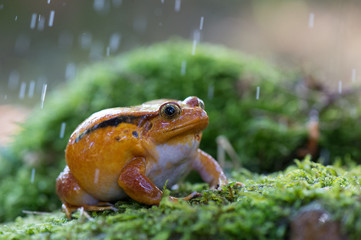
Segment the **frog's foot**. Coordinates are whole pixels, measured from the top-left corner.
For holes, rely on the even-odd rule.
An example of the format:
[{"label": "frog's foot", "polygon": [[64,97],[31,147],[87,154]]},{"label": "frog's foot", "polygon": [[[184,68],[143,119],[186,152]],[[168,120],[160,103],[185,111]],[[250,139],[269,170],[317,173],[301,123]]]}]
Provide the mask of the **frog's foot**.
[{"label": "frog's foot", "polygon": [[196,192],[192,192],[192,193],[185,197],[181,198],[178,198],[169,196],[169,200],[171,200],[173,202],[178,202],[179,200],[180,199],[185,200],[183,201],[188,201],[196,197],[200,197],[203,195],[200,193]]},{"label": "frog's foot", "polygon": [[202,194],[197,192],[193,192],[187,196],[182,198],[183,200],[188,201],[192,199],[197,197],[201,197],[202,195]]},{"label": "frog's foot", "polygon": [[57,194],[63,203],[62,207],[68,219],[71,219],[71,214],[75,211],[82,207],[87,211],[97,211],[112,210],[116,211],[117,210],[112,204],[105,202],[101,202],[81,188],[67,166],[66,166],[64,170],[57,179],[56,184],[56,190]]},{"label": "frog's foot", "polygon": [[71,218],[72,213],[78,210],[93,211],[103,211],[107,210],[118,211],[118,209],[114,207],[114,205],[110,203],[106,202],[99,202],[95,205],[91,205],[75,206],[68,203],[63,203],[62,208],[66,215],[68,219],[72,219]]}]

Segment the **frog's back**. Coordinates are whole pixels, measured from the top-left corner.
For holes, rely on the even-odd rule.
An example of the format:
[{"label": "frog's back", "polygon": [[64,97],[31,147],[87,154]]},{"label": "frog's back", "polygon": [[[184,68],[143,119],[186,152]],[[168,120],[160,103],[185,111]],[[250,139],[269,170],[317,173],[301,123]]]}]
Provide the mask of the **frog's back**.
[{"label": "frog's back", "polygon": [[140,127],[145,118],[149,118],[151,112],[142,112],[134,108],[116,108],[103,110],[94,114],[78,126],[70,138],[66,150],[66,161],[70,170],[78,182],[79,186],[92,195],[103,201],[109,201],[121,198],[124,194],[117,183],[118,178],[122,169],[133,157],[135,152],[143,151],[140,141]]}]

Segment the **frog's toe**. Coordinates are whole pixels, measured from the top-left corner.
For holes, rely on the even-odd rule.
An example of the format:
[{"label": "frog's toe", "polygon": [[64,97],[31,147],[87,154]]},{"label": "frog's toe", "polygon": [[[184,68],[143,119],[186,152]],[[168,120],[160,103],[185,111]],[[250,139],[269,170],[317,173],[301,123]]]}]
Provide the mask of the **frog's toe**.
[{"label": "frog's toe", "polygon": [[187,196],[183,198],[182,199],[186,201],[188,201],[194,198],[198,197],[202,197],[202,194],[197,192],[193,192]]},{"label": "frog's toe", "polygon": [[100,211],[111,210],[116,212],[117,211],[119,210],[112,204],[108,202],[98,202],[96,205],[92,206],[84,206],[84,209],[90,211]]}]

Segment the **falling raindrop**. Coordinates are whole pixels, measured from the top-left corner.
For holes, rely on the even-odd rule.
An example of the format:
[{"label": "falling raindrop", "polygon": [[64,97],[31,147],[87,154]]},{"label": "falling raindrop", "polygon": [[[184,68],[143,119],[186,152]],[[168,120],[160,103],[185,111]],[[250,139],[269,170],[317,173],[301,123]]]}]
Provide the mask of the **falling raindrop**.
[{"label": "falling raindrop", "polygon": [[47,4],[48,3],[49,5],[51,0],[48,0]]},{"label": "falling raindrop", "polygon": [[31,18],[30,27],[32,29],[34,29],[36,25],[37,14],[35,13],[33,13]]},{"label": "falling raindrop", "polygon": [[164,0],[161,0],[161,3],[164,4]]},{"label": "falling raindrop", "polygon": [[352,79],[351,77],[353,83],[354,82],[356,81],[356,69],[352,69]]},{"label": "falling raindrop", "polygon": [[122,0],[112,0],[112,3],[114,7],[120,7],[122,3]]},{"label": "falling raindrop", "polygon": [[144,32],[146,29],[147,25],[147,21],[145,17],[143,16],[139,16],[135,18],[133,22],[133,29],[138,32]]},{"label": "falling raindrop", "polygon": [[18,17],[19,16],[15,16],[15,21],[17,21]]},{"label": "falling raindrop", "polygon": [[32,168],[31,177],[31,184],[33,184],[35,179],[35,168]]},{"label": "falling raindrop", "polygon": [[102,59],[103,57],[104,52],[104,47],[102,43],[100,42],[96,42],[94,43],[93,43],[90,49],[89,55],[90,59],[94,61],[98,61]]},{"label": "falling raindrop", "polygon": [[260,86],[257,86],[256,95],[256,99],[259,100],[260,92]]},{"label": "falling raindrop", "polygon": [[42,31],[44,29],[45,23],[45,17],[40,15],[39,13],[38,22],[38,28],[36,28],[40,31]]},{"label": "falling raindrop", "polygon": [[94,184],[97,184],[99,179],[99,169],[95,169],[94,182]]},{"label": "falling raindrop", "polygon": [[26,82],[22,82],[20,86],[19,97],[19,99],[24,99],[26,88]]},{"label": "falling raindrop", "polygon": [[58,43],[60,48],[62,48],[67,49],[72,47],[73,43],[73,35],[70,33],[66,31],[62,32],[59,36]]},{"label": "falling raindrop", "polygon": [[66,124],[67,123],[63,122],[61,124],[60,132],[59,136],[61,139],[64,138],[64,133],[66,128]]},{"label": "falling raindrop", "polygon": [[174,8],[176,12],[179,12],[181,7],[181,0],[175,0],[175,7]]},{"label": "falling raindrop", "polygon": [[22,34],[18,36],[15,42],[15,46],[14,49],[16,53],[23,53],[28,50],[28,49],[30,45],[30,38],[27,36]]},{"label": "falling raindrop", "polygon": [[44,105],[45,98],[47,89],[47,85],[45,82],[43,85],[41,97],[41,109],[43,109]]},{"label": "falling raindrop", "polygon": [[39,96],[41,94],[45,83],[47,82],[47,80],[45,76],[39,76],[36,82],[36,83],[35,87],[36,85],[35,92],[38,93],[39,93]]},{"label": "falling raindrop", "polygon": [[105,1],[103,0],[94,0],[93,6],[94,8],[94,10],[98,11],[102,11],[104,9],[105,5]]},{"label": "falling raindrop", "polygon": [[208,96],[207,94],[208,99],[213,99],[214,95],[214,85],[212,84],[208,86]]},{"label": "falling raindrop", "polygon": [[117,33],[114,33],[110,36],[109,45],[111,52],[114,52],[118,50],[121,40],[121,34]]},{"label": "falling raindrop", "polygon": [[200,25],[199,29],[202,30],[203,29],[204,17],[202,16],[200,20]]},{"label": "falling raindrop", "polygon": [[75,77],[76,73],[76,65],[72,62],[71,62],[66,65],[65,74],[65,79],[68,80],[73,79]]},{"label": "falling raindrop", "polygon": [[309,28],[313,28],[314,26],[314,20],[315,16],[314,13],[310,13],[309,16],[309,20],[308,24]]},{"label": "falling raindrop", "polygon": [[180,70],[181,75],[185,75],[186,73],[186,67],[187,63],[186,60],[183,60],[181,64],[181,72]]},{"label": "falling raindrop", "polygon": [[342,94],[342,81],[339,81],[338,86],[338,90],[339,94]]},{"label": "falling raindrop", "polygon": [[54,26],[53,25],[54,20],[55,12],[54,10],[51,10],[50,13],[48,25],[50,27]]},{"label": "falling raindrop", "polygon": [[29,85],[28,96],[30,98],[32,98],[34,94],[35,88],[35,81],[32,80]]},{"label": "falling raindrop", "polygon": [[7,95],[5,93],[4,98],[4,100],[7,100]]},{"label": "falling raindrop", "polygon": [[80,35],[80,44],[83,49],[89,48],[91,45],[92,41],[92,37],[91,33],[85,32]]},{"label": "falling raindrop", "polygon": [[14,90],[18,87],[20,77],[19,73],[15,70],[14,70],[10,72],[9,76],[8,85],[9,89]]},{"label": "falling raindrop", "polygon": [[110,48],[111,47],[107,46],[106,51],[106,56],[110,56]]}]

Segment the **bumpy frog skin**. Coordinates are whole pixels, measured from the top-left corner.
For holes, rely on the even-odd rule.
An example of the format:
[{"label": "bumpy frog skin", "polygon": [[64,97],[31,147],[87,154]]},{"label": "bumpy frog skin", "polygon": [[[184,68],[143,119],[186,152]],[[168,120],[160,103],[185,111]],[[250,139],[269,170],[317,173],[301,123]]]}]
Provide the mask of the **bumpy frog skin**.
[{"label": "bumpy frog skin", "polygon": [[[226,184],[227,180],[221,168],[213,158],[198,148],[203,130],[208,126],[208,117],[204,109],[204,102],[196,97],[189,97],[182,101],[161,99],[145,103],[139,106],[107,109],[93,114],[81,124],[77,128],[70,137],[66,150],[66,160],[67,166],[57,179],[56,186],[56,191],[63,204],[63,209],[69,219],[72,212],[81,207],[90,211],[99,211],[113,208],[110,203],[128,196],[141,203],[149,205],[157,205],[162,199],[162,189],[166,182],[169,188],[188,174],[192,169],[197,171],[205,182],[209,184],[211,188],[217,188]],[[171,200],[177,201],[175,197],[170,197]],[[189,195],[185,199],[189,199],[194,195]]]}]

